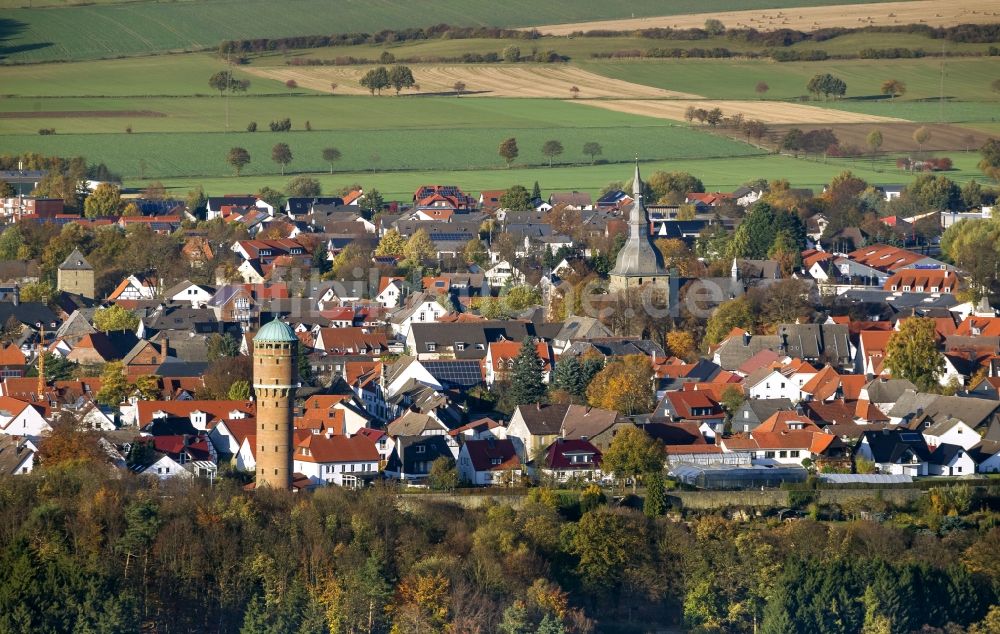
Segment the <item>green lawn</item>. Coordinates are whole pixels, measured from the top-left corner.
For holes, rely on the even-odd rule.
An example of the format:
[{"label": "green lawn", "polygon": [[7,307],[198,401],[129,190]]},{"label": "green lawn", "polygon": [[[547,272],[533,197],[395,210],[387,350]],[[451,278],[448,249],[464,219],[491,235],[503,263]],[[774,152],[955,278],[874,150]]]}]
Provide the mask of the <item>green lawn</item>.
[{"label": "green lawn", "polygon": [[[456,171],[452,170],[418,170],[402,172],[338,172],[333,175],[322,173],[313,174],[328,192],[354,184],[378,188],[389,200],[407,200],[418,186],[429,183],[451,183],[459,185],[467,192],[505,188],[519,183],[529,188],[537,180],[545,192],[578,190],[595,194],[609,182],[629,180],[632,167],[627,163],[589,166],[525,168]],[[730,191],[750,180],[758,178],[788,178],[796,187],[809,187],[818,191],[836,175],[847,169],[873,183],[909,183],[915,176],[897,170],[891,157],[876,161],[873,169],[871,162],[865,159],[816,161],[777,155],[758,156],[720,159],[694,159],[643,162],[641,168],[646,175],[656,170],[687,171],[701,178],[709,191]],[[174,194],[179,196],[194,186],[202,185],[210,195],[225,192],[254,192],[265,186],[282,190],[290,178],[273,174],[264,176],[205,178],[168,178],[163,181]],[[947,174],[961,183],[974,178],[983,183],[984,178],[975,167],[976,154],[950,154],[958,169]],[[149,182],[131,179],[125,185],[142,188]]]},{"label": "green lawn", "polygon": [[[880,84],[887,79],[899,79],[907,85],[907,92],[899,101],[937,98],[940,94],[941,59],[923,58],[903,60],[838,60],[819,62],[777,62],[762,60],[668,60],[616,61],[594,60],[576,63],[580,67],[606,76],[662,88],[687,92],[720,99],[739,99],[756,98],[755,87],[761,80],[771,87],[765,96],[770,99],[794,99],[808,94],[805,87],[810,78],[818,73],[830,72],[846,81],[848,97],[880,96]],[[1000,100],[989,88],[990,82],[1000,78],[1000,62],[995,58],[955,58],[946,60],[945,95],[956,100],[983,101],[1000,111]],[[814,105],[829,105],[818,100]]]},{"label": "green lawn", "polygon": [[[225,64],[214,55],[203,53],[173,55],[64,63],[53,63],[12,66],[0,68],[0,95],[55,97],[72,96],[129,96],[214,94],[207,81],[213,73],[225,69]],[[238,77],[252,80],[248,94],[287,93],[287,89],[280,83],[245,74],[235,65],[234,72]]]},{"label": "green lawn", "polygon": [[[633,0],[625,4],[603,0],[557,0],[546,2],[530,0],[422,0],[413,3],[388,0],[201,0],[197,2],[148,2],[117,5],[106,4],[53,8],[5,10],[0,27],[0,57],[15,62],[105,58],[181,50],[215,48],[222,39],[271,37],[378,30],[445,23],[462,25],[524,26],[630,17],[708,12],[736,9],[767,8],[833,4],[828,0],[670,0]],[[0,7],[24,6],[26,0],[1,0]]]}]

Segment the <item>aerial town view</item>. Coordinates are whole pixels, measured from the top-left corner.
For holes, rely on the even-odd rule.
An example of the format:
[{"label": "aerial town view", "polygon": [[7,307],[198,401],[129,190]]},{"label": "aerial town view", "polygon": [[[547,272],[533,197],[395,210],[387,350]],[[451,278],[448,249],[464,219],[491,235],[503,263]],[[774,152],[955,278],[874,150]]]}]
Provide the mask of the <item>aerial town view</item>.
[{"label": "aerial town view", "polygon": [[0,0],[0,634],[1000,634],[1000,0]]}]

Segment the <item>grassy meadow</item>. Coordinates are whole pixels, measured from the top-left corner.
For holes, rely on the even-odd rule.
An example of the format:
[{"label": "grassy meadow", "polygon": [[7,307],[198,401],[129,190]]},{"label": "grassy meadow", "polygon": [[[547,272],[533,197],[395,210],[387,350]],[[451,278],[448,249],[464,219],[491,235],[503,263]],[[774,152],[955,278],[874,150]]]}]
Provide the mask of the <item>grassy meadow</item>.
[{"label": "grassy meadow", "polygon": [[[808,95],[805,87],[810,78],[818,73],[829,72],[843,79],[847,85],[847,99],[838,101],[811,101],[811,105],[851,108],[858,102],[871,99],[877,102],[862,107],[883,108],[871,113],[894,117],[908,118],[894,111],[905,102],[939,98],[941,82],[941,58],[936,58],[884,60],[831,60],[819,62],[776,62],[768,60],[595,60],[574,62],[583,69],[610,77],[666,89],[688,92],[716,99],[749,99],[762,97],[754,91],[758,82],[766,82],[770,88],[763,96],[767,99],[795,99]],[[990,91],[990,82],[1000,78],[1000,61],[996,58],[950,58],[945,60],[945,96],[950,99],[980,102],[1000,111],[1000,94]],[[908,92],[893,104],[882,99],[880,88],[883,80],[898,79],[906,84]]]},{"label": "grassy meadow", "polygon": [[[430,183],[455,183],[470,193],[493,189],[503,189],[519,183],[530,189],[536,180],[545,191],[581,191],[595,194],[608,183],[628,180],[631,176],[631,166],[627,164],[600,164],[591,166],[566,166],[457,171],[449,170],[417,170],[396,172],[372,171],[309,174],[321,182],[324,191],[333,192],[354,184],[377,188],[388,200],[408,200],[420,185]],[[796,186],[820,190],[837,174],[849,170],[873,183],[909,183],[914,176],[896,169],[894,157],[881,158],[873,163],[867,159],[808,160],[769,154],[759,156],[716,159],[691,159],[641,162],[641,168],[646,175],[656,170],[687,171],[702,179],[708,191],[731,191],[749,180],[760,178],[787,178]],[[258,176],[165,179],[165,183],[173,195],[182,197],[189,189],[201,185],[208,193],[235,192],[256,192],[265,185],[281,191],[292,177],[270,174]],[[949,177],[963,183],[974,178],[983,183],[983,177],[975,167],[978,158],[975,154],[954,153],[956,170],[948,173]],[[149,181],[132,178],[126,181],[128,187],[143,188]]]},{"label": "grassy meadow", "polygon": [[[26,5],[26,0],[0,0],[0,58],[16,63],[108,58],[176,51],[215,48],[224,39],[276,37],[296,35],[366,31],[425,26],[442,23],[467,26],[483,25],[513,27],[584,21],[743,9],[827,5],[830,0],[670,0],[633,0],[625,4],[600,0],[557,0],[543,3],[530,0],[423,0],[417,2],[326,0],[201,0],[197,2],[139,2],[41,8],[14,8]],[[841,5],[872,0],[840,0]]]}]

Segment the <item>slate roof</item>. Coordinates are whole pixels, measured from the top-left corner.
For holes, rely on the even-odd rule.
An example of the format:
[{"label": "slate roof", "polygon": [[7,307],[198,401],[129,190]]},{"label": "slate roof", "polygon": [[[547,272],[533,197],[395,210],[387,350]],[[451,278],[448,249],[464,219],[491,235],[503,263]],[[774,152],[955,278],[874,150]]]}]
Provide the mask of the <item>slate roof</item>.
[{"label": "slate roof", "polygon": [[62,270],[93,270],[93,268],[77,247],[59,266],[58,268]]},{"label": "slate roof", "polygon": [[485,357],[488,344],[503,339],[519,341],[531,335],[533,330],[528,323],[513,321],[483,321],[468,323],[416,323],[411,325],[411,335],[417,346],[416,353],[426,352],[426,343],[435,343],[438,349],[451,348],[457,342],[465,343],[464,350],[454,350],[455,359],[481,359]]},{"label": "slate roof", "polygon": [[569,408],[568,404],[533,404],[531,405],[518,405],[517,410],[520,414],[529,432],[534,436],[558,435],[562,426],[563,421]]},{"label": "slate roof", "polygon": [[864,432],[861,442],[867,441],[872,453],[874,461],[878,463],[899,463],[907,453],[911,452],[922,461],[927,461],[931,456],[923,436],[919,433],[906,430],[895,430],[885,429],[880,431]]}]

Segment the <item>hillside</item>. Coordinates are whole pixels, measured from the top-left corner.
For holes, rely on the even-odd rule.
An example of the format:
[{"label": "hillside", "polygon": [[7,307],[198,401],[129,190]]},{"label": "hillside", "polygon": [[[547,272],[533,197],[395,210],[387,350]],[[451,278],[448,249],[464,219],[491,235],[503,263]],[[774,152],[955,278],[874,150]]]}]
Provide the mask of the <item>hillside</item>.
[{"label": "hillside", "polygon": [[547,24],[755,8],[780,8],[834,4],[826,0],[673,0],[667,7],[661,0],[637,0],[627,3],[610,3],[599,0],[559,0],[542,3],[520,0],[498,3],[487,0],[426,0],[404,3],[381,0],[351,2],[344,0],[290,0],[280,3],[257,0],[201,0],[197,2],[102,4],[40,8],[10,8],[27,4],[26,0],[0,0],[4,14],[0,21],[0,61],[20,63],[103,58],[213,48],[225,39],[252,38],[384,30],[444,23],[468,26],[522,27]]}]

